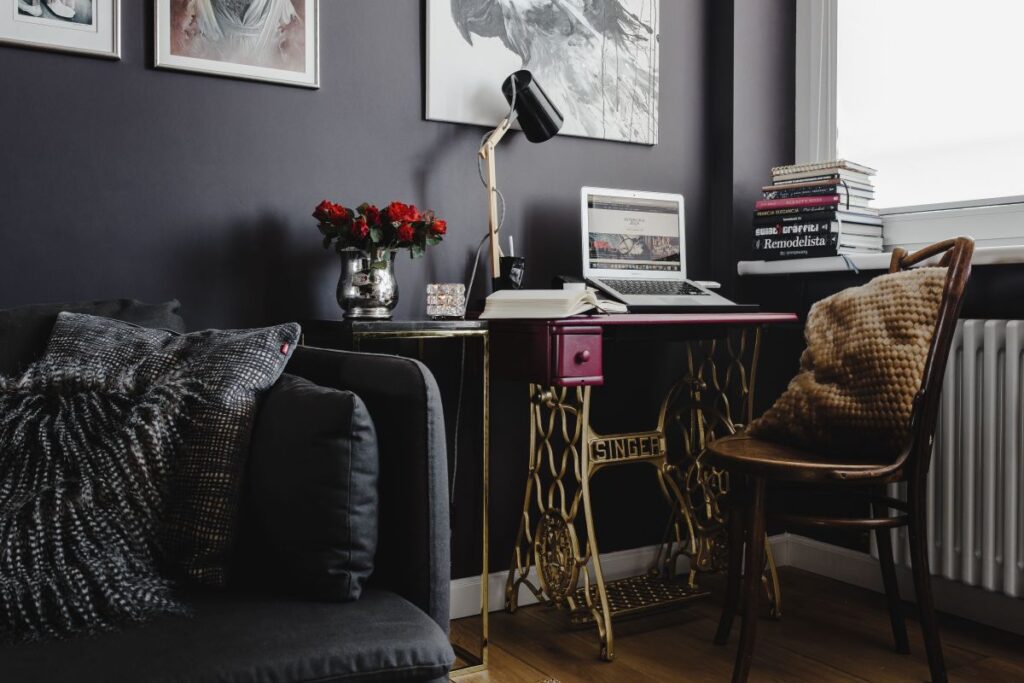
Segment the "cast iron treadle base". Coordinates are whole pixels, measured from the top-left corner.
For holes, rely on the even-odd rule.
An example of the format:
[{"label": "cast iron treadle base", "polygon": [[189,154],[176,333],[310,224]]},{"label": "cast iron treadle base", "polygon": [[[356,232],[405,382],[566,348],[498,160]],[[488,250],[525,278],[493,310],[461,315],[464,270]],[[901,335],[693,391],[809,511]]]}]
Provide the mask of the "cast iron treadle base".
[{"label": "cast iron treadle base", "polygon": [[[674,607],[694,600],[710,596],[710,591],[699,587],[690,586],[685,580],[668,580],[655,576],[642,575],[606,582],[606,590],[612,617],[624,616]],[[593,622],[593,614],[585,608],[579,608],[571,614],[571,622],[576,625]],[[575,595],[576,605],[585,605],[584,588],[579,588]],[[596,586],[590,586],[592,598],[595,605],[600,604]]]}]

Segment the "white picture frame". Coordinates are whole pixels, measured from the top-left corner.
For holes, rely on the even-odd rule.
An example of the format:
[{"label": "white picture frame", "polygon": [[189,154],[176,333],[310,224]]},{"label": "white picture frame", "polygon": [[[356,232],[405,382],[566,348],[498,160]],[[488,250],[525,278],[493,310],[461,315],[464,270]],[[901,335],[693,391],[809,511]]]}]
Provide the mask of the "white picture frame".
[{"label": "white picture frame", "polygon": [[112,59],[116,60],[121,58],[120,0],[63,0],[59,15],[52,10],[46,0],[0,0],[0,43],[31,48]]},{"label": "white picture frame", "polygon": [[[657,145],[660,90],[660,0],[593,0],[591,10],[621,17],[621,23],[591,21],[574,3],[553,3],[547,12],[533,12],[534,0],[492,0],[496,11],[487,11],[486,1],[474,4],[440,0],[426,0],[426,72],[424,113],[427,120],[494,127],[508,112],[508,105],[499,89],[505,78],[518,69],[529,69],[566,120],[559,134],[647,145]],[[457,7],[462,7],[466,15],[458,18]],[[500,11],[503,2],[512,9]],[[565,16],[552,18],[552,11]]]},{"label": "white picture frame", "polygon": [[[219,15],[213,15],[213,9],[219,0],[154,0],[154,64],[157,68],[192,72],[225,77],[282,84],[315,89],[320,87],[319,0],[258,0],[266,14],[254,20],[282,24],[294,21],[297,14],[301,33],[292,34],[302,36],[302,53],[299,57],[294,50],[288,57],[292,62],[287,66],[274,64],[274,60],[283,60],[281,46],[258,46],[251,38],[252,32],[233,41],[230,33],[232,26]],[[248,52],[248,56],[236,58],[228,52],[233,50],[238,55]],[[182,13],[182,6],[190,6],[193,13]],[[209,16],[203,17],[204,10]]]}]

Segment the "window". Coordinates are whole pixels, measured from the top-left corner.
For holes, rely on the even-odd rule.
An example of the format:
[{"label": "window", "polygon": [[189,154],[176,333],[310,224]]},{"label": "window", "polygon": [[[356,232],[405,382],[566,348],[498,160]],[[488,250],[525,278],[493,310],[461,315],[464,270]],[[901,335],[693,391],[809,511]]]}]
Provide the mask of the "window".
[{"label": "window", "polygon": [[797,161],[809,161],[844,158],[878,168],[875,202],[895,234],[920,218],[938,239],[949,235],[935,233],[939,223],[952,233],[971,231],[981,245],[1024,244],[1024,89],[1019,84],[1024,63],[1024,43],[1019,34],[1024,22],[1024,1],[1003,0],[798,0],[797,53]]}]

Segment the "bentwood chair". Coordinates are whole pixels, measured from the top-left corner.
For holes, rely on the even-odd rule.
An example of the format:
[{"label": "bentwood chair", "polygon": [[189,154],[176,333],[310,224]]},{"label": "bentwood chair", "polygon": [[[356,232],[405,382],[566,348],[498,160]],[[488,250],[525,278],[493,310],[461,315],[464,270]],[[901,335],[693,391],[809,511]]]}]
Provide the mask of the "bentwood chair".
[{"label": "bentwood chair", "polygon": [[[754,652],[761,579],[764,570],[766,518],[766,481],[806,484],[829,492],[838,488],[859,490],[869,499],[871,518],[844,518],[787,514],[770,517],[787,525],[874,530],[896,650],[901,653],[910,653],[901,605],[891,544],[891,529],[908,526],[915,589],[932,681],[946,682],[947,678],[933,603],[927,552],[926,509],[926,484],[942,381],[971,266],[973,240],[962,237],[936,244],[909,255],[903,248],[894,250],[889,272],[901,271],[942,253],[939,265],[948,269],[933,338],[929,349],[921,387],[914,400],[910,424],[910,445],[893,460],[885,461],[866,453],[863,461],[826,453],[812,453],[739,434],[712,442],[705,453],[706,463],[729,471],[735,483],[745,478],[745,486],[740,486],[731,512],[729,566],[725,603],[714,642],[726,644],[738,606],[742,604],[742,626],[732,681],[746,681]],[[905,502],[884,495],[886,483],[907,482],[908,497]],[[898,511],[890,517],[888,510]]]}]

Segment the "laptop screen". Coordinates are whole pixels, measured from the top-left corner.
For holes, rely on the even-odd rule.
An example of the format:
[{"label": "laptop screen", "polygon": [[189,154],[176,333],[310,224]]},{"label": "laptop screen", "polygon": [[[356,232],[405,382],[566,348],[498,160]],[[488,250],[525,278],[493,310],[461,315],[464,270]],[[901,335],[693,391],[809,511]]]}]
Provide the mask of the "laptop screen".
[{"label": "laptop screen", "polygon": [[587,224],[589,251],[589,265],[590,269],[646,271],[666,273],[681,273],[680,218],[680,203],[670,200],[587,194]]}]

